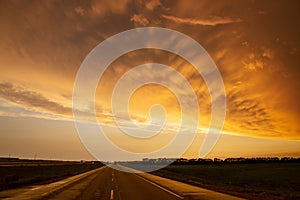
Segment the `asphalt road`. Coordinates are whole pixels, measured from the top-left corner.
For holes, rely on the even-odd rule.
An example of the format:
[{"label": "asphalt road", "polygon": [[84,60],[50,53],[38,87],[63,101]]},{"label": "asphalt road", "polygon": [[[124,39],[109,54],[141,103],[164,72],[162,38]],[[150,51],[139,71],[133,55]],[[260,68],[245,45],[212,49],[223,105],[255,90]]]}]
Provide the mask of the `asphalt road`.
[{"label": "asphalt road", "polygon": [[[187,184],[146,173],[138,174],[128,173],[113,169],[107,166],[105,166],[100,168],[64,179],[53,183],[27,186],[10,190],[0,191],[0,199],[15,200],[80,200],[91,200],[95,199],[106,200],[173,200],[179,199],[191,200],[242,200],[240,198]],[[133,172],[137,172],[137,171],[124,166],[116,165],[113,167]]]},{"label": "asphalt road", "polygon": [[123,172],[106,167],[104,169],[65,188],[64,189],[49,196],[45,199],[57,200],[64,199],[83,199],[120,200],[151,200],[155,199],[160,200],[160,199],[165,200],[173,200],[184,199],[172,192],[149,181],[145,179],[138,175],[130,173]]}]

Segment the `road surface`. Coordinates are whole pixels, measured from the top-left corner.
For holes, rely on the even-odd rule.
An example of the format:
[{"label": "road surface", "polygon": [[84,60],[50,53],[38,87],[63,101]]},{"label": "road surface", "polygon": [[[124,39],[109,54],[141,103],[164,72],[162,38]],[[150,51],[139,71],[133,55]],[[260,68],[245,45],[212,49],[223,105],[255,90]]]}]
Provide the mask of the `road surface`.
[{"label": "road surface", "polygon": [[0,198],[7,197],[4,199],[16,200],[20,199],[24,200],[28,199],[37,200],[69,200],[73,199],[80,200],[98,199],[101,200],[169,200],[192,199],[226,199],[231,200],[239,198],[232,196],[193,186],[145,173],[141,174],[128,173],[116,170],[106,166],[101,168],[57,182],[45,185],[35,186],[0,192]]},{"label": "road surface", "polygon": [[[51,200],[66,199],[80,199],[119,200],[133,200],[138,199],[143,200],[164,199],[175,200],[182,199],[177,195],[168,190],[164,190],[150,182],[135,174],[122,172],[107,167],[99,172],[98,171],[96,177],[91,180],[83,180],[77,183],[54,195],[50,195],[47,199]],[[88,181],[88,184],[84,183]]]}]

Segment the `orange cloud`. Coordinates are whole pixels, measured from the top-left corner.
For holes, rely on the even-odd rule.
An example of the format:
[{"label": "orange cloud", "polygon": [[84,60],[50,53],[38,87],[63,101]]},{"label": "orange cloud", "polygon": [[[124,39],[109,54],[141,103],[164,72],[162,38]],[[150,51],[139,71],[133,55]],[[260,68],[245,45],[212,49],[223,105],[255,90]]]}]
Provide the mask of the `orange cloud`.
[{"label": "orange cloud", "polygon": [[[300,116],[299,107],[300,96],[298,91],[300,87],[298,79],[299,73],[299,49],[298,45],[299,37],[295,28],[298,24],[292,16],[298,16],[298,11],[295,5],[270,4],[262,2],[258,6],[250,1],[242,1],[230,6],[224,3],[215,4],[210,1],[176,1],[172,2],[164,1],[139,1],[135,2],[123,1],[89,1],[85,3],[67,4],[62,3],[33,1],[29,4],[20,2],[16,3],[5,2],[1,4],[2,9],[0,21],[1,27],[0,67],[1,71],[0,77],[3,82],[1,86],[1,94],[4,99],[38,111],[69,116],[71,112],[71,106],[72,86],[78,69],[85,56],[98,44],[108,37],[125,30],[140,26],[158,26],[174,29],[187,34],[201,44],[213,58],[220,70],[223,77],[228,97],[228,115],[225,126],[226,131],[244,135],[280,138],[299,138],[300,129],[298,121]],[[129,53],[124,58],[120,57],[108,70],[101,89],[102,97],[97,99],[98,113],[105,122],[111,123],[114,116],[110,116],[109,94],[118,78],[132,67],[147,62],[156,62],[169,65],[187,77],[197,94],[202,117],[201,126],[207,127],[210,117],[210,97],[200,75],[195,72],[192,67],[182,59],[166,52],[151,52],[147,51],[143,53]],[[148,92],[154,95],[156,91],[146,87],[139,100],[148,99],[143,97]],[[137,121],[145,121],[137,109],[134,114]],[[173,99],[165,92],[160,99],[166,101]],[[170,81],[181,86],[177,81],[170,76]],[[165,105],[170,110],[174,104]],[[264,15],[259,14],[260,10],[264,10]],[[108,109],[106,114],[102,111]]]},{"label": "orange cloud", "polygon": [[0,97],[1,97],[15,103],[22,105],[26,107],[35,108],[49,111],[53,113],[61,114],[66,115],[71,115],[72,111],[72,109],[53,101],[48,99],[42,95],[38,93],[33,91],[27,90],[25,88],[18,86],[14,86],[13,84],[9,83],[0,83]]},{"label": "orange cloud", "polygon": [[149,20],[141,15],[142,14],[134,14],[130,19],[130,21],[132,21],[139,25],[145,26],[149,24]]},{"label": "orange cloud", "polygon": [[193,25],[211,26],[213,26],[227,24],[242,22],[242,20],[240,19],[233,19],[225,17],[213,17],[209,19],[205,19],[187,18],[182,18],[170,15],[162,15],[162,17],[168,20],[172,21],[176,23],[179,23]]},{"label": "orange cloud", "polygon": [[152,1],[148,1],[146,4],[146,8],[149,10],[153,11],[156,7],[161,6],[162,6],[162,4],[160,0],[150,0]]}]

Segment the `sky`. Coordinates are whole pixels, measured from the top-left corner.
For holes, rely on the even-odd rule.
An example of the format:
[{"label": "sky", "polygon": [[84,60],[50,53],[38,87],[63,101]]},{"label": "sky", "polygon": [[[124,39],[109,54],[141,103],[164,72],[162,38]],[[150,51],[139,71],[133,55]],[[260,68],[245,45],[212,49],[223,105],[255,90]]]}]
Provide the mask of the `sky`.
[{"label": "sky", "polygon": [[[73,122],[72,103],[72,94],[77,72],[85,58],[96,46],[109,37],[126,30],[142,27],[159,27],[171,29],[186,34],[204,47],[216,64],[222,76],[226,94],[226,117],[220,139],[207,157],[300,156],[300,94],[299,90],[300,62],[300,46],[299,1],[295,0],[288,1],[254,0],[229,0],[218,2],[208,0],[198,1],[193,0],[189,1],[153,0],[147,1],[135,0],[71,1],[28,1],[0,1],[0,122],[0,156],[9,156],[31,158],[36,154],[38,158],[49,159],[94,159],[80,140]],[[121,56],[113,62],[105,72],[98,84],[95,102],[98,123],[108,126],[107,136],[118,146],[131,152],[151,151],[161,147],[174,136],[180,122],[180,106],[176,97],[168,88],[155,84],[148,84],[136,90],[129,101],[130,116],[134,123],[140,125],[149,123],[150,117],[148,112],[152,105],[160,104],[165,108],[167,128],[161,137],[154,138],[151,142],[145,143],[114,135],[117,130],[115,120],[121,120],[121,126],[131,126],[128,121],[112,114],[111,97],[114,86],[123,75],[138,65],[155,62],[167,65],[179,72],[188,80],[198,99],[201,118],[198,122],[197,135],[191,146],[182,156],[190,158],[196,157],[211,119],[211,100],[206,84],[191,64],[178,55],[156,49],[146,49],[133,51]],[[177,78],[164,71],[153,71],[165,77],[186,95]],[[141,77],[137,70],[131,79]],[[150,74],[143,74],[142,79],[152,78]],[[159,115],[151,120],[161,120]],[[89,107],[83,112],[90,113]],[[184,101],[189,98],[187,94]]]}]

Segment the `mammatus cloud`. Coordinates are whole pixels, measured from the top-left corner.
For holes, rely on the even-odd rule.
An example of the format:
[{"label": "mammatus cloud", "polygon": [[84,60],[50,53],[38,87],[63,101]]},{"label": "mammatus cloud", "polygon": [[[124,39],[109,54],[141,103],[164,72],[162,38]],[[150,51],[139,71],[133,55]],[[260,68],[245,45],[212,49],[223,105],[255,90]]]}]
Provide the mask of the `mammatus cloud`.
[{"label": "mammatus cloud", "polygon": [[85,10],[81,7],[79,6],[74,8],[75,13],[80,14],[78,15],[83,16],[85,14]]},{"label": "mammatus cloud", "polygon": [[130,18],[130,22],[131,21],[135,22],[138,26],[139,25],[145,26],[149,24],[149,20],[142,15],[140,14],[135,14]]},{"label": "mammatus cloud", "polygon": [[[228,104],[227,105],[229,110],[228,114],[231,119],[228,119],[229,123],[234,123],[236,127],[240,127],[242,129],[252,131],[258,131],[265,130],[265,136],[268,136],[268,133],[274,132],[275,124],[275,120],[271,116],[270,111],[259,103],[258,100],[254,99],[250,97],[246,98],[243,93],[243,92],[236,88],[237,89],[232,89],[228,92],[227,96],[227,100]],[[239,119],[243,119],[242,121]]]},{"label": "mammatus cloud", "polygon": [[256,71],[260,69],[263,69],[265,64],[263,62],[259,60],[256,60],[252,62],[248,62],[248,63],[244,61],[242,62],[244,66],[247,70],[254,71]]},{"label": "mammatus cloud", "polygon": [[[262,47],[259,49],[258,49],[256,53],[249,53],[247,57],[246,55],[246,58],[242,60],[242,64],[244,65],[244,68],[250,71],[256,71],[261,70],[268,66],[269,67],[273,65],[269,62],[273,60],[274,56],[272,50],[268,48]],[[246,45],[249,43],[245,42],[241,45]]]},{"label": "mammatus cloud", "polygon": [[189,18],[181,18],[176,16],[168,15],[164,15],[163,13],[162,18],[163,18],[177,23],[193,25],[212,26],[220,25],[224,24],[228,24],[242,22],[242,20],[240,19],[234,19],[226,17],[213,17],[209,19],[205,19]]},{"label": "mammatus cloud", "polygon": [[[62,93],[66,93],[70,97],[64,98],[70,101],[71,97],[73,81],[81,62],[92,48],[111,35],[139,26],[159,26],[180,31],[190,36],[203,45],[216,62],[222,74],[228,94],[228,116],[227,120],[230,126],[226,131],[238,133],[244,135],[271,137],[273,132],[286,138],[291,137],[299,139],[299,79],[299,34],[297,2],[286,4],[282,1],[270,4],[270,2],[238,1],[231,5],[227,3],[216,4],[209,1],[161,1],[157,0],[149,1],[81,1],[66,4],[57,1],[45,2],[38,1],[13,3],[9,1],[2,1],[0,6],[1,42],[0,50],[1,70],[0,79],[6,83],[15,83],[10,87],[1,86],[1,96],[7,100],[44,113],[55,113],[61,115],[69,115],[71,111],[70,104],[64,104],[64,100],[54,98]],[[204,97],[204,88],[200,87],[194,72],[179,62],[178,70],[190,79],[200,100],[201,113],[203,117],[209,116],[209,105]],[[127,68],[118,66],[108,77],[106,88],[119,73],[124,73]],[[122,60],[122,66],[128,62],[130,67],[140,63],[129,63],[133,60],[146,60],[150,57],[148,53],[142,56]],[[239,81],[245,86],[236,93],[230,89]],[[156,62],[168,63],[163,61],[162,56],[154,55]],[[16,86],[17,82],[23,82],[31,88]],[[103,116],[102,120],[110,122],[109,112]],[[174,63],[174,59],[169,54],[164,58]],[[52,97],[44,88],[52,88]],[[160,99],[168,101],[168,93]],[[139,102],[145,102],[148,98],[141,97]],[[155,95],[156,89],[152,95],[144,93],[147,97]],[[7,112],[6,107],[1,110]],[[99,116],[102,113],[100,107]],[[8,94],[10,89],[12,93]],[[170,99],[170,108],[172,103]]]},{"label": "mammatus cloud", "polygon": [[153,11],[156,7],[161,6],[162,6],[162,2],[161,4],[160,0],[151,0],[153,1],[148,1],[145,6],[146,6],[147,9]]}]

